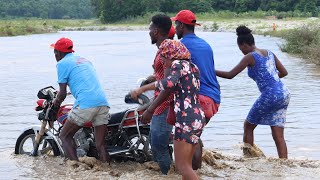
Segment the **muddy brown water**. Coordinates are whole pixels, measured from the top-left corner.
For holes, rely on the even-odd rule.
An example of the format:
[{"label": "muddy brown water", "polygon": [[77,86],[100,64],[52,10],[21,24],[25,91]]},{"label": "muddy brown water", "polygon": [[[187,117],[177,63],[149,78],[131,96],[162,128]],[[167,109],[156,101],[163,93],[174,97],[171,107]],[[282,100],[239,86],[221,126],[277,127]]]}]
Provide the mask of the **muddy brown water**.
[{"label": "muddy brown water", "polygon": [[[159,171],[157,166],[151,163],[140,164],[132,162],[122,163],[112,163],[111,166],[98,164],[91,159],[84,159],[82,163],[65,162],[63,158],[59,157],[44,156],[35,158],[13,154],[16,139],[24,128],[38,123],[34,109],[38,90],[49,85],[57,86],[54,53],[48,46],[62,36],[68,37],[74,40],[76,53],[90,59],[94,64],[112,107],[111,112],[117,112],[133,106],[124,104],[124,97],[130,89],[136,87],[136,80],[153,72],[151,66],[157,48],[149,43],[148,31],[125,32],[61,32],[53,34],[48,34],[0,38],[1,63],[0,68],[0,160],[0,179],[146,179],[176,179],[180,177],[173,169],[168,177],[162,176]],[[267,157],[243,157],[241,147],[243,122],[251,106],[259,94],[256,84],[248,77],[245,70],[232,80],[219,79],[222,95],[222,101],[219,112],[206,127],[202,137],[207,151],[203,154],[204,158],[203,169],[196,171],[202,179],[320,179],[320,121],[320,68],[301,59],[289,55],[280,51],[278,45],[282,43],[280,39],[255,35],[257,47],[272,50],[284,64],[290,74],[282,80],[290,89],[292,95],[287,115],[287,122],[285,132],[289,155],[289,160],[278,160],[275,146],[268,126],[258,126],[255,132],[255,142]],[[242,56],[236,44],[236,36],[232,33],[211,33],[198,32],[199,36],[207,40],[213,47],[217,69],[228,70],[238,63]],[[65,102],[73,102],[72,98],[68,98]]]}]

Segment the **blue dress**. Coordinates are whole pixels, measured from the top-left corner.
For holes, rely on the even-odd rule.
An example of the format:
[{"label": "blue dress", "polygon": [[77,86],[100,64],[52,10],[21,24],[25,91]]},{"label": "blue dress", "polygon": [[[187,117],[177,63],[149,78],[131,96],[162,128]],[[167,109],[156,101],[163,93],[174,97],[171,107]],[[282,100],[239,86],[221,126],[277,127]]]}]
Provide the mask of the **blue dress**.
[{"label": "blue dress", "polygon": [[275,126],[284,128],[286,120],[286,113],[290,98],[290,93],[286,86],[283,84],[278,75],[278,70],[277,72],[274,54],[268,50],[268,55],[264,57],[259,54],[255,52],[252,52],[255,61],[255,65],[251,67],[248,67],[248,76],[253,79],[256,83],[261,93],[260,97],[256,101],[253,105],[247,117],[247,121],[252,124],[259,125],[257,124]]}]

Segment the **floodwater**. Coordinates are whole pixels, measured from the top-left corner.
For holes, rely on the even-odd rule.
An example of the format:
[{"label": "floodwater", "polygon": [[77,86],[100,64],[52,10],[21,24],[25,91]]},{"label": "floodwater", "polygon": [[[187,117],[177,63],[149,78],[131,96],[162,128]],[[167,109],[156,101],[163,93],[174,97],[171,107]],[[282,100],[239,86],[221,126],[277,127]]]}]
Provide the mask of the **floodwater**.
[{"label": "floodwater", "polygon": [[[153,72],[151,67],[156,50],[155,46],[150,44],[148,33],[144,31],[126,32],[114,32],[63,32],[48,34],[0,38],[1,63],[0,68],[0,148],[0,179],[145,179],[176,179],[180,177],[173,169],[168,177],[162,176],[158,168],[151,163],[140,164],[132,162],[122,163],[112,163],[111,166],[98,164],[91,159],[83,159],[81,163],[66,162],[60,157],[41,156],[37,158],[13,154],[16,139],[25,127],[39,123],[34,110],[38,90],[49,85],[57,87],[55,62],[53,50],[48,47],[59,38],[64,36],[73,39],[75,52],[93,62],[112,107],[111,112],[117,112],[133,106],[124,104],[124,97],[129,90],[137,86],[136,82],[139,78],[147,76]],[[241,148],[243,122],[251,106],[259,95],[255,82],[248,78],[245,70],[232,80],[218,79],[221,85],[222,101],[218,114],[214,116],[206,128],[202,136],[206,150],[204,154],[203,169],[196,171],[202,179],[303,179],[320,179],[320,110],[320,68],[302,59],[294,57],[280,51],[278,45],[282,41],[276,38],[256,36],[257,47],[269,49],[275,53],[290,73],[283,80],[290,90],[292,95],[287,115],[287,121],[285,132],[289,155],[289,160],[278,160],[275,146],[268,126],[258,126],[255,131],[255,143],[262,150],[266,157],[254,158],[243,157]],[[228,70],[238,63],[242,55],[236,44],[236,35],[232,33],[224,33],[198,32],[199,36],[207,40],[213,48],[215,56],[216,69]],[[73,102],[70,97],[66,102]]]}]

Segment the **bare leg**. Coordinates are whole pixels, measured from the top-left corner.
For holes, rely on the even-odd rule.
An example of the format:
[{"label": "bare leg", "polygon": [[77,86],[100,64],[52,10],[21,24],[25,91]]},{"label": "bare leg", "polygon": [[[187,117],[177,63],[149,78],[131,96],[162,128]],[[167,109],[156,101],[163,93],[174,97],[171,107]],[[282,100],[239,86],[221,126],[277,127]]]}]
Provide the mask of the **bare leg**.
[{"label": "bare leg", "polygon": [[195,145],[190,144],[185,142],[179,141],[174,141],[174,148],[175,162],[176,166],[182,175],[182,179],[185,180],[198,180],[198,178],[197,174],[193,171],[192,166],[192,158],[195,151]]},{"label": "bare leg", "polygon": [[99,156],[99,160],[103,162],[103,163],[108,162],[110,163],[110,159],[109,154],[106,149],[105,134],[106,134],[107,126],[105,125],[100,125],[95,127],[94,128],[95,132],[96,146]]},{"label": "bare leg", "polygon": [[250,144],[252,147],[254,144],[254,129],[255,129],[257,125],[251,124],[247,121],[244,122],[244,127],[243,142],[246,143]]},{"label": "bare leg", "polygon": [[286,160],[287,156],[287,148],[286,143],[284,137],[284,128],[273,126],[271,126],[272,134],[274,140],[277,147],[277,150],[279,158],[285,158]]},{"label": "bare leg", "polygon": [[59,136],[62,142],[62,145],[67,157],[71,160],[77,160],[78,162],[78,158],[76,152],[76,148],[75,143],[73,137],[74,135],[81,127],[67,120],[62,129]]},{"label": "bare leg", "polygon": [[202,160],[202,154],[203,144],[201,139],[199,139],[199,143],[195,145],[195,153],[193,155],[192,162],[192,166],[193,170],[196,170],[201,168]]}]

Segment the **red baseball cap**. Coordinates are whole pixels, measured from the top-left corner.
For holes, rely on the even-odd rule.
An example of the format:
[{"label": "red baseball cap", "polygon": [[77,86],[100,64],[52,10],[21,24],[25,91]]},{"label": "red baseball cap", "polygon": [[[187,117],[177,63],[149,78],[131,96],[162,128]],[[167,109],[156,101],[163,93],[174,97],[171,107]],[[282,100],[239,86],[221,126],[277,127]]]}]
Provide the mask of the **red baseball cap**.
[{"label": "red baseball cap", "polygon": [[173,38],[175,34],[175,30],[174,26],[172,26],[168,34],[169,39],[170,38]]},{"label": "red baseball cap", "polygon": [[194,13],[192,11],[188,10],[180,10],[182,11],[178,12],[176,16],[171,18],[172,21],[179,21],[185,24],[192,25],[196,25],[201,26],[201,24],[197,23],[196,22],[196,17]]},{"label": "red baseball cap", "polygon": [[71,40],[67,38],[63,37],[59,39],[55,44],[51,44],[51,48],[52,47],[57,50],[61,52],[74,52],[73,48],[73,44],[72,40]]}]

